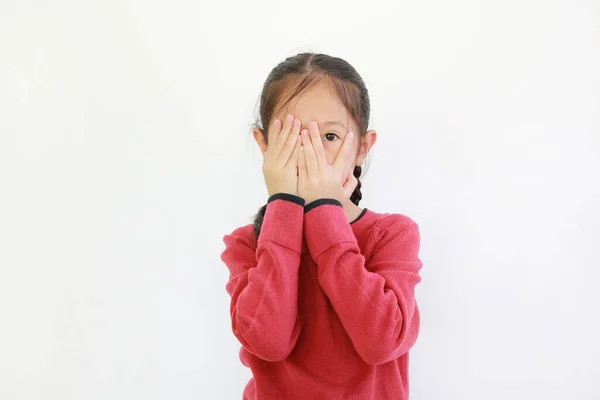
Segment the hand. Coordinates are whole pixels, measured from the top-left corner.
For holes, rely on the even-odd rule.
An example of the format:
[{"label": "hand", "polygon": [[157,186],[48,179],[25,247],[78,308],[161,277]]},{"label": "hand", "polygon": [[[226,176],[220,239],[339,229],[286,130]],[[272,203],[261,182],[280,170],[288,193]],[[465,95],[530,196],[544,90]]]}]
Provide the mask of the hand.
[{"label": "hand", "polygon": [[338,200],[343,204],[348,200],[356,187],[358,182],[353,173],[356,154],[354,154],[354,136],[352,132],[348,132],[333,164],[329,165],[327,161],[325,152],[317,123],[313,121],[309,125],[309,130],[304,129],[301,134],[302,140],[302,146],[298,159],[298,195],[304,198],[306,204],[322,198],[329,198]]},{"label": "hand", "polygon": [[302,143],[299,134],[301,127],[301,122],[290,114],[285,118],[282,129],[282,122],[276,119],[269,128],[267,133],[268,137],[268,143],[267,150],[264,155],[263,170],[265,181],[268,191],[269,197],[277,193],[286,193],[297,195],[297,189],[298,181],[297,170],[299,151]]}]

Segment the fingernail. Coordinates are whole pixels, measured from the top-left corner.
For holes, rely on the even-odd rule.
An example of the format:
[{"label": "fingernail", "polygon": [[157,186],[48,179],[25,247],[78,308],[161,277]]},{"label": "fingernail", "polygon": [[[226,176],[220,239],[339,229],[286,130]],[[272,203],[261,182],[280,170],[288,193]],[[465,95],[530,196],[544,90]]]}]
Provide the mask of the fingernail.
[{"label": "fingernail", "polygon": [[308,133],[309,132],[305,129],[303,130],[302,131],[302,135],[306,136]]}]

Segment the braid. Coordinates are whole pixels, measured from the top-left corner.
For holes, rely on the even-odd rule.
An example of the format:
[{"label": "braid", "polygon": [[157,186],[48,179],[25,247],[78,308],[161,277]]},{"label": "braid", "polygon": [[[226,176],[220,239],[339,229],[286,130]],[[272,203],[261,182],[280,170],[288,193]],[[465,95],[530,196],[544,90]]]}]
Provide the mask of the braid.
[{"label": "braid", "polygon": [[263,205],[259,210],[257,214],[255,215],[253,223],[254,229],[254,234],[255,232],[257,238],[259,237],[264,218],[266,212],[267,206],[268,205]]},{"label": "braid", "polygon": [[351,196],[350,199],[354,204],[358,206],[361,199],[362,199],[361,186],[360,178],[362,171],[362,170],[361,166],[355,166],[354,171],[353,173],[356,178],[358,182],[357,186]]}]

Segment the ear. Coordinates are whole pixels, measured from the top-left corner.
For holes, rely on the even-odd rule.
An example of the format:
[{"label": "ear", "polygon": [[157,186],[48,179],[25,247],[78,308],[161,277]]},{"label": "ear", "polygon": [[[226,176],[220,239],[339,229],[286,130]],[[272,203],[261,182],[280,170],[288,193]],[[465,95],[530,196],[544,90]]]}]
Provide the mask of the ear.
[{"label": "ear", "polygon": [[375,143],[377,139],[377,134],[375,130],[370,130],[361,138],[359,150],[357,155],[355,164],[361,167],[364,162],[367,155]]},{"label": "ear", "polygon": [[260,128],[256,127],[253,130],[253,134],[254,138],[260,149],[263,156],[264,156],[267,150],[267,144],[265,141],[264,137],[263,132]]}]

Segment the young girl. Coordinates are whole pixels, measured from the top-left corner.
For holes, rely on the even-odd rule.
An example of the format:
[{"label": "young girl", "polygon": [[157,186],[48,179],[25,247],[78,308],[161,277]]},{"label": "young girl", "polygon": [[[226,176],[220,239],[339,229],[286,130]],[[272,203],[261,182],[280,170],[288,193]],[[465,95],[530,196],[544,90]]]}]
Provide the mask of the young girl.
[{"label": "young girl", "polygon": [[260,120],[253,132],[264,158],[263,172],[269,196],[267,203],[259,212],[253,224],[240,227],[224,237],[226,247],[221,258],[231,272],[226,288],[231,297],[232,331],[242,344],[240,359],[252,371],[253,377],[245,388],[243,399],[408,399],[408,352],[417,339],[420,318],[415,298],[415,287],[420,281],[421,262],[418,256],[420,239],[418,225],[408,217],[400,214],[379,213],[359,207],[361,165],[376,140],[376,132],[368,129],[370,109],[368,92],[359,74],[344,60],[323,54],[303,53],[286,59],[272,70],[264,85],[260,105]]}]

